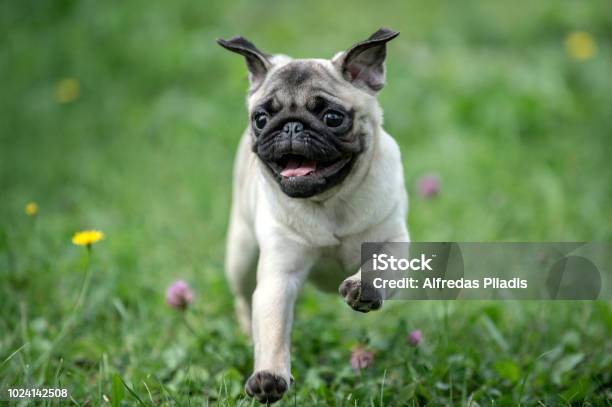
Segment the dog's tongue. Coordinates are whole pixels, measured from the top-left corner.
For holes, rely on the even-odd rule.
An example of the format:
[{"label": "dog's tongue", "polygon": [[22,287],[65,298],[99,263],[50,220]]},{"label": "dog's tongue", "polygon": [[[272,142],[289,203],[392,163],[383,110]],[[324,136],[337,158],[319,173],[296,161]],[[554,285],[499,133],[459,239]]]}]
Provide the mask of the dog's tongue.
[{"label": "dog's tongue", "polygon": [[316,162],[312,160],[303,159],[299,158],[291,158],[288,162],[284,169],[281,171],[281,175],[285,177],[295,177],[308,175],[316,170]]}]

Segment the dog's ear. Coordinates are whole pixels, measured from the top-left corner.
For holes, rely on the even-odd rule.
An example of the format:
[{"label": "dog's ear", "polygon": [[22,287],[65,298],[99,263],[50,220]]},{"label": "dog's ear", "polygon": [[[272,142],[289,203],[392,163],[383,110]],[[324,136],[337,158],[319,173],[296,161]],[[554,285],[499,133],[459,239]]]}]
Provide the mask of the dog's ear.
[{"label": "dog's ear", "polygon": [[336,56],[332,61],[345,79],[354,85],[369,92],[374,94],[381,90],[385,82],[385,68],[384,63],[386,55],[386,43],[399,35],[400,33],[386,28],[380,28],[367,39],[354,45],[349,49]]},{"label": "dog's ear", "polygon": [[263,81],[267,73],[271,66],[270,58],[271,56],[261,51],[252,43],[248,40],[240,36],[236,36],[228,40],[218,39],[217,43],[226,49],[244,56],[246,61],[249,74],[249,79],[251,86],[251,91],[256,90]]}]

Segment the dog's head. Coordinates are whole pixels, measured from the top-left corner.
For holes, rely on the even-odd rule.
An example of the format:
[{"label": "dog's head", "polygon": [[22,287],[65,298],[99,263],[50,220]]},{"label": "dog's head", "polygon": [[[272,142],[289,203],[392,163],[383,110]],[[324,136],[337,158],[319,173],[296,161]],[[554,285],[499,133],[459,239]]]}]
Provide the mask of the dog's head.
[{"label": "dog's head", "polygon": [[305,198],[318,194],[342,182],[352,170],[359,156],[367,146],[375,126],[379,125],[380,117],[375,99],[385,80],[385,69],[386,43],[400,34],[384,28],[377,31],[367,39],[338,54],[332,60],[314,59],[294,59],[281,55],[271,56],[259,50],[249,41],[241,37],[217,41],[222,47],[245,56],[249,72],[250,86],[248,98],[249,128],[253,138],[253,149],[284,193],[292,197]]}]

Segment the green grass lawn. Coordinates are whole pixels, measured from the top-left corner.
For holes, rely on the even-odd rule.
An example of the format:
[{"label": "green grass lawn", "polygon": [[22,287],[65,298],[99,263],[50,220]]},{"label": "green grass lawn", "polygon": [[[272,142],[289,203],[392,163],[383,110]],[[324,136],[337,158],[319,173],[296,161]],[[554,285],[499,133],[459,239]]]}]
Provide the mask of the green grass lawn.
[{"label": "green grass lawn", "polygon": [[[244,102],[247,80],[243,59],[222,50],[213,39],[242,33],[267,52],[283,52],[299,57],[329,57],[384,25],[403,33],[388,47],[388,84],[380,96],[386,128],[401,145],[410,199],[409,228],[414,241],[612,241],[612,47],[612,17],[609,2],[401,2],[381,4],[349,1],[331,2],[152,2],[141,0],[124,2],[28,1],[0,2],[0,387],[67,387],[76,405],[196,405],[252,405],[242,390],[252,364],[251,348],[234,321],[231,297],[223,275],[224,238],[227,224],[233,154],[246,121]],[[339,298],[307,287],[298,303],[293,338],[293,374],[297,382],[279,405],[612,405],[612,308],[610,302],[387,302],[382,311],[363,315],[350,310]],[[189,281],[196,295],[193,307],[183,315],[164,304],[166,285],[179,278]],[[74,231],[98,227],[107,237],[93,247],[89,275],[87,250],[70,244]],[[587,31],[595,43],[593,52],[580,60],[565,47],[569,33]],[[430,200],[417,196],[414,181],[427,172],[439,175],[442,183],[440,195]],[[355,373],[348,364],[352,348],[361,343],[376,353],[372,367]],[[425,340],[415,349],[404,341],[410,330],[421,329]],[[38,202],[39,212],[32,218],[23,213],[27,201]]]}]

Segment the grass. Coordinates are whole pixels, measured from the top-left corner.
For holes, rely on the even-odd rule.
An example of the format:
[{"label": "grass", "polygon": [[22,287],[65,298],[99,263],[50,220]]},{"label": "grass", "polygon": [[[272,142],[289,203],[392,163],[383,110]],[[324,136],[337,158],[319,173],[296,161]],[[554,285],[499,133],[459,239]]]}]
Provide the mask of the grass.
[{"label": "grass", "polygon": [[[140,0],[123,4],[66,1],[6,2],[0,5],[0,194],[0,387],[67,386],[76,405],[252,405],[241,389],[251,370],[252,352],[233,319],[231,298],[222,271],[233,153],[246,120],[244,105],[246,75],[243,61],[214,45],[214,38],[243,34],[268,51],[302,56],[330,56],[383,25],[403,32],[389,48],[388,85],[379,96],[385,110],[386,128],[401,143],[411,206],[408,222],[414,241],[609,241],[612,237],[612,143],[611,18],[608,2],[435,3],[396,3],[383,6],[362,2],[259,3],[199,2],[147,2]],[[612,308],[609,302],[395,302],[376,314],[361,315],[351,311],[338,298],[307,287],[299,301],[293,339],[293,372],[297,384],[279,405],[611,405],[612,392]],[[189,332],[180,314],[164,305],[164,288],[178,277],[190,281],[197,299],[185,317],[197,334]],[[93,247],[90,281],[82,305],[74,307],[86,277],[87,251],[69,243],[74,231],[91,226],[103,230],[108,237]],[[586,61],[573,60],[563,47],[566,36],[577,29],[589,32],[596,41],[597,53]],[[434,200],[421,199],[414,192],[414,181],[424,173],[437,173],[442,181],[441,194]],[[348,364],[351,347],[362,342],[377,353],[374,365],[358,374]],[[425,341],[416,349],[405,344],[405,335],[414,328],[423,330]],[[33,200],[41,207],[35,218],[24,215],[23,206]]]}]

